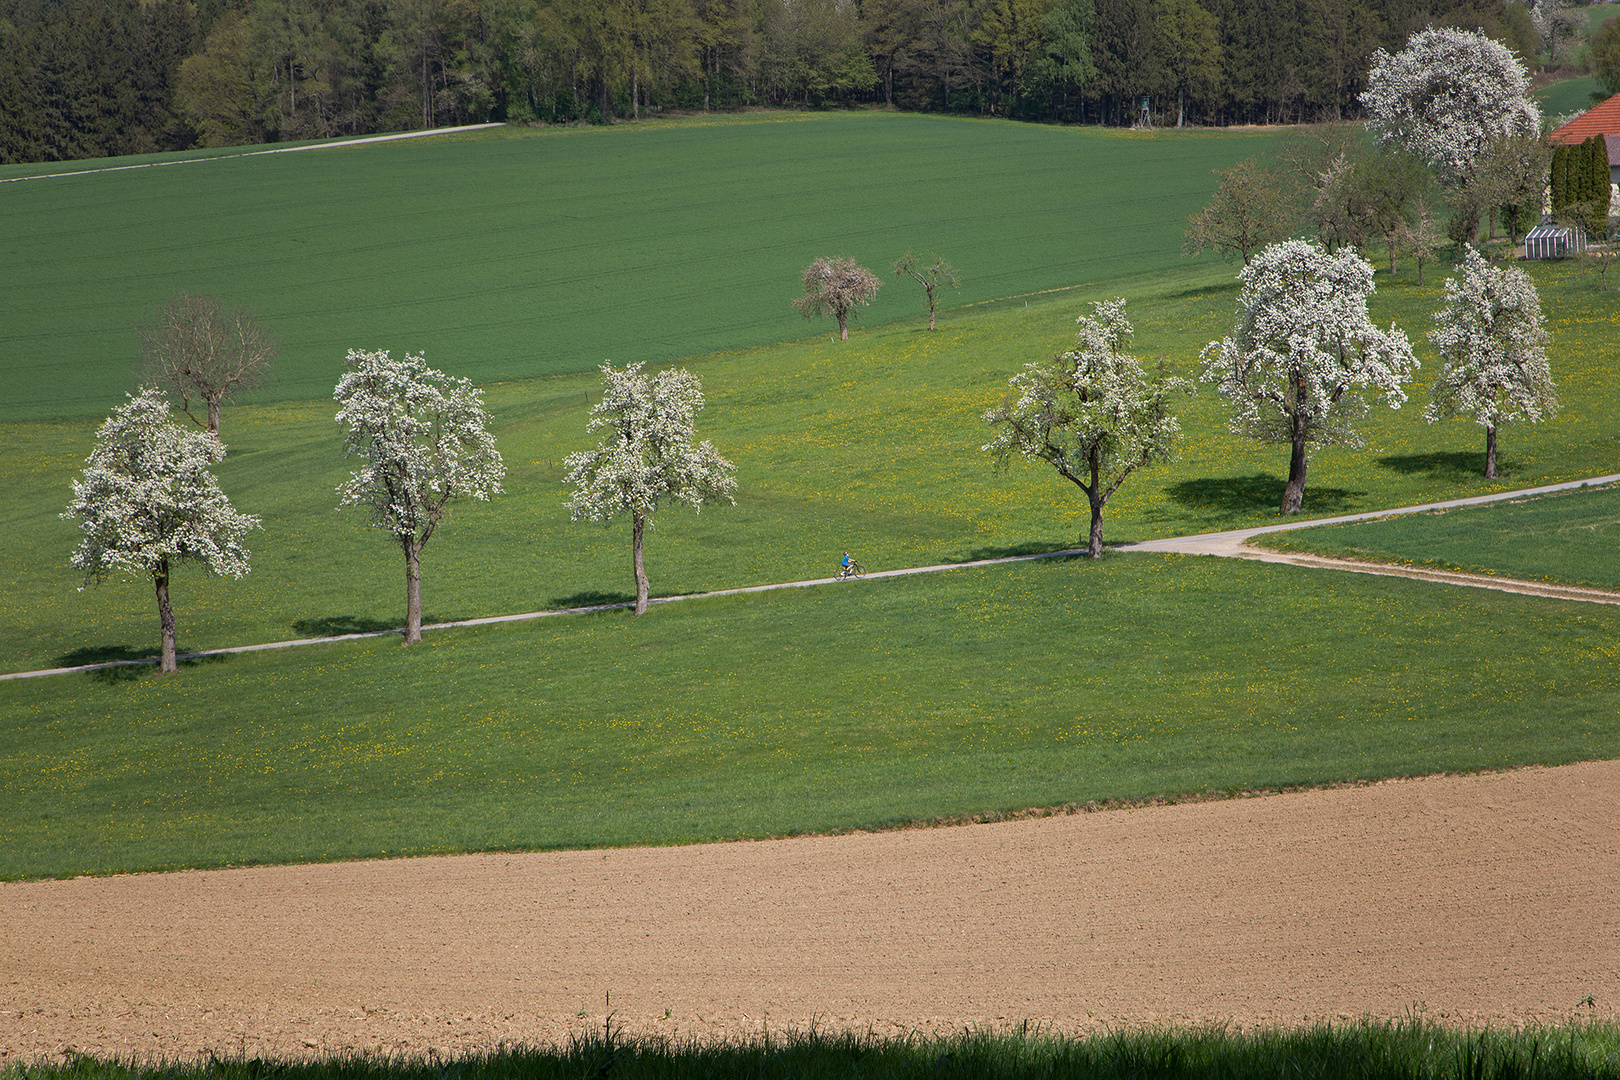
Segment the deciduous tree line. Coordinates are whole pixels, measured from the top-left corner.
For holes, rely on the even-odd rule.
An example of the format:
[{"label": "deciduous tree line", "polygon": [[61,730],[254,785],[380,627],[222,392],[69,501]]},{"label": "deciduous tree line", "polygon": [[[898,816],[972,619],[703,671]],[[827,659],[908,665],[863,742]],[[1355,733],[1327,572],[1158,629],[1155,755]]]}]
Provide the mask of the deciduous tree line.
[{"label": "deciduous tree line", "polygon": [[1514,0],[1078,0],[0,0],[0,162],[51,160],[429,127],[490,120],[608,121],[656,110],[886,102],[902,108],[1120,124],[1138,120],[1140,99],[1148,96],[1156,123],[1263,123],[1357,116],[1369,56],[1429,23],[1482,29],[1527,56],[1539,43],[1528,9]]}]

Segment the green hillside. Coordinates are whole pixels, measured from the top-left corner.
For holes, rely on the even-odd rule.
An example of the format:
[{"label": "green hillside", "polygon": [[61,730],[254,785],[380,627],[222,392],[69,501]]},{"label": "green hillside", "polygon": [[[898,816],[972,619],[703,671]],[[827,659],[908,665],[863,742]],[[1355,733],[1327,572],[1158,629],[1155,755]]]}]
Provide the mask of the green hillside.
[{"label": "green hillside", "polygon": [[[603,362],[659,361],[815,334],[790,306],[803,267],[819,254],[850,254],[883,273],[907,249],[937,251],[958,266],[964,285],[944,302],[962,304],[1175,265],[1185,218],[1209,200],[1215,169],[1265,149],[1272,137],[1129,134],[887,113],[754,115],[716,123],[670,122],[591,130],[516,130],[297,153],[226,157],[177,166],[0,183],[0,257],[12,269],[0,298],[0,419],[101,415],[128,389],[140,342],[134,328],[182,289],[253,307],[284,340],[279,379],[259,397],[283,401],[327,396],[350,347],[424,351],[437,366],[483,381],[589,370]],[[893,279],[861,318],[865,325],[916,315],[921,291]]]},{"label": "green hillside", "polygon": [[[139,668],[0,684],[0,876],[506,847],[666,842],[989,813],[1045,804],[1572,760],[1612,753],[1620,722],[1615,610],[1288,567],[1115,553],[1099,564],[1064,560],[660,606],[640,621],[614,613],[433,633],[407,651],[390,638],[198,661],[169,679]],[[573,333],[633,342],[655,366],[680,356],[675,337],[729,334],[728,349],[691,358],[710,402],[699,426],[738,467],[738,506],[657,516],[646,554],[655,597],[828,575],[845,548],[875,570],[1063,548],[1082,536],[1085,500],[1043,468],[990,469],[981,417],[1022,363],[1067,347],[1089,301],[1126,296],[1138,355],[1191,376],[1201,347],[1232,327],[1235,266],[1176,257],[1180,217],[1121,185],[1212,186],[1207,167],[1263,146],[1247,135],[1141,139],[965,121],[873,115],[396,145],[84,176],[65,183],[142,190],[228,170],[323,174],[285,197],[257,184],[256,240],[233,242],[224,211],[189,232],[176,190],[153,203],[153,225],[97,234],[92,213],[57,215],[81,254],[19,264],[93,276],[97,243],[126,264],[97,282],[103,293],[169,295],[131,270],[143,252],[176,268],[214,265],[250,290],[327,300],[300,323],[261,306],[289,340],[278,398],[228,408],[221,482],[240,510],[263,516],[251,575],[237,583],[182,570],[172,585],[183,652],[400,624],[403,560],[389,537],[332,508],[347,468],[329,394],[346,343],[417,348],[423,341],[347,340],[352,318],[415,323],[422,336],[528,339],[552,264],[509,256],[487,270],[478,252],[523,249],[505,216],[580,214],[574,235]],[[1620,363],[1620,303],[1573,265],[1529,264],[1549,316],[1560,417],[1503,432],[1497,481],[1484,481],[1479,427],[1421,421],[1436,364],[1425,340],[1447,268],[1379,270],[1373,317],[1406,329],[1425,364],[1403,409],[1374,408],[1362,426],[1368,447],[1314,453],[1304,509],[1315,516],[1362,511],[1620,471],[1611,374]],[[429,358],[485,383],[496,438],[510,468],[504,496],[460,508],[425,551],[423,593],[429,622],[620,600],[631,588],[628,529],[569,522],[561,461],[584,446],[595,371],[493,381],[508,353],[435,347]],[[692,178],[678,207],[653,178],[677,148],[699,144],[785,186],[815,151],[886,198],[897,188],[838,156],[834,134],[865,158],[957,142],[984,184],[984,205],[892,201],[917,219],[930,208],[961,245],[929,242],[963,268],[967,283],[929,334],[920,291],[893,281],[847,343],[806,331],[787,304],[803,253],[775,229],[845,226],[830,195],[805,215],[696,203]],[[0,672],[153,654],[158,634],[150,582],[112,582],[81,594],[67,561],[77,530],[59,517],[114,388],[72,395],[95,371],[63,361],[13,381],[1,461]],[[1106,511],[1109,543],[1275,521],[1288,453],[1237,439],[1207,386],[1177,407],[1188,439],[1177,462],[1133,476]],[[425,207],[458,158],[541,172],[545,153],[592,165],[540,206],[473,191],[448,218],[485,223],[473,239],[450,232]],[[711,325],[698,315],[729,311],[726,289],[672,274],[639,305],[628,266],[669,258],[685,237],[743,253],[710,269],[763,299]],[[329,243],[306,284],[292,255],[232,266],[230,253],[296,243],[267,224],[276,215],[347,230],[357,254]],[[46,289],[39,271],[37,324],[100,319],[92,290]],[[384,184],[418,194],[416,223],[391,234],[357,194]],[[1033,148],[996,199],[975,133],[1012,162],[1014,143]],[[1100,198],[1115,198],[1115,217],[1016,212],[1023,206]],[[649,237],[637,256],[586,242],[633,217]],[[841,247],[876,265],[914,243],[841,233]],[[618,217],[592,205],[639,176],[649,193]],[[460,306],[511,304],[508,323],[461,321]],[[65,190],[54,180],[0,186],[0,200]],[[443,260],[411,262],[398,255],[431,231]],[[423,300],[356,301],[387,294],[393,266]],[[503,292],[457,287],[484,273],[530,282]],[[1088,154],[1035,184],[1055,146]],[[768,280],[737,270],[745,256],[784,267]],[[632,331],[661,304],[666,337]],[[1137,154],[1160,154],[1160,177],[1137,176]]]}]

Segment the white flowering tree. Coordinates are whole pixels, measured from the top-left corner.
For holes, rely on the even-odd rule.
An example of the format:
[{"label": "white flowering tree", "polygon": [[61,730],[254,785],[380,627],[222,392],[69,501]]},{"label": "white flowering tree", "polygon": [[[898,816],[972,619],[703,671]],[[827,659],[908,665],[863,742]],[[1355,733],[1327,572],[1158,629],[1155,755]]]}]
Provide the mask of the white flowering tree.
[{"label": "white flowering tree", "polygon": [[70,564],[85,573],[84,587],[113,575],[150,578],[155,590],[161,626],[161,671],[176,672],[176,625],[169,592],[171,570],[181,561],[199,561],[210,573],[239,579],[250,570],[250,553],[240,542],[248,531],[259,526],[259,518],[236,512],[209,469],[225,457],[225,449],[214,432],[190,430],[174,422],[162,390],[146,386],[102,423],[80,479],[72,483],[74,498],[62,517],[79,521],[83,536]]},{"label": "white flowering tree", "polygon": [[421,552],[457,498],[487,500],[500,493],[506,467],[489,431],[480,391],[469,382],[428,367],[423,356],[409,354],[397,361],[386,351],[349,350],[346,369],[333,394],[340,407],[335,420],[346,428],[346,453],[365,460],[338,489],[340,507],[369,507],[372,526],[389,531],[400,545],[406,561],[407,611],[404,644],[421,641]]},{"label": "white flowering tree", "polygon": [[1014,456],[1045,462],[1086,494],[1091,508],[1088,556],[1099,559],[1103,551],[1102,515],[1107,501],[1137,468],[1171,459],[1180,436],[1179,424],[1168,406],[1172,392],[1193,392],[1188,381],[1159,374],[1149,378],[1137,358],[1126,352],[1132,337],[1123,299],[1094,303],[1094,316],[1080,316],[1077,347],[1046,361],[1031,363],[1009,380],[1012,389],[1002,403],[984,414],[983,420],[1000,428],[982,450],[995,456],[998,468],[1006,468]]},{"label": "white flowering tree", "polygon": [[1330,255],[1314,242],[1288,241],[1265,248],[1239,275],[1241,286],[1233,334],[1203,349],[1201,379],[1214,383],[1233,411],[1230,430],[1262,442],[1291,445],[1290,471],[1281,508],[1283,514],[1297,513],[1302,505],[1310,449],[1332,445],[1363,446],[1351,423],[1367,413],[1363,388],[1374,390],[1394,409],[1407,399],[1401,387],[1419,366],[1406,335],[1392,325],[1386,332],[1371,322],[1366,301],[1374,291],[1372,265],[1350,248]]},{"label": "white flowering tree", "polygon": [[568,504],[573,520],[608,522],[626,513],[631,518],[637,616],[646,613],[649,589],[643,560],[643,533],[661,502],[667,499],[687,505],[698,513],[706,503],[722,501],[734,504],[734,466],[706,440],[696,444],[695,418],[705,405],[700,380],[685,369],[668,369],[648,378],[639,362],[620,370],[603,364],[603,400],[592,409],[586,432],[605,432],[597,449],[568,455],[565,481],[576,489]]},{"label": "white flowering tree", "polygon": [[[1490,146],[1507,139],[1533,139],[1540,131],[1540,110],[1530,97],[1529,78],[1522,64],[1507,47],[1480,33],[1452,28],[1430,28],[1411,34],[1405,49],[1393,55],[1381,49],[1374,52],[1365,90],[1359,97],[1368,114],[1367,124],[1382,144],[1395,143],[1431,165],[1446,187],[1469,190],[1475,183]],[[1469,240],[1477,229],[1477,211],[1469,223]]]},{"label": "white flowering tree", "polygon": [[1485,478],[1496,478],[1497,434],[1501,424],[1521,419],[1533,423],[1556,416],[1558,404],[1546,352],[1550,338],[1534,284],[1522,269],[1493,267],[1470,246],[1454,276],[1445,281],[1446,303],[1435,315],[1436,327],[1427,335],[1445,362],[1431,389],[1431,400],[1423,415],[1430,423],[1460,415],[1486,428]]},{"label": "white flowering tree", "polygon": [[820,257],[805,269],[803,276],[804,295],[792,302],[806,319],[821,315],[831,315],[837,319],[841,341],[848,338],[848,319],[858,305],[869,305],[882,283],[878,277],[851,257]]}]

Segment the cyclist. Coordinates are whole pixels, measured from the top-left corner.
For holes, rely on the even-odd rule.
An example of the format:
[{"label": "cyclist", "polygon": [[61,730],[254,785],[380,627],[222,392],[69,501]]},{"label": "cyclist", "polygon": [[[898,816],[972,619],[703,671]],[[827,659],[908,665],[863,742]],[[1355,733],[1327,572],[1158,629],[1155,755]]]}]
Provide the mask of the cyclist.
[{"label": "cyclist", "polygon": [[840,564],[842,572],[847,573],[853,562],[852,558],[849,552],[845,550]]}]

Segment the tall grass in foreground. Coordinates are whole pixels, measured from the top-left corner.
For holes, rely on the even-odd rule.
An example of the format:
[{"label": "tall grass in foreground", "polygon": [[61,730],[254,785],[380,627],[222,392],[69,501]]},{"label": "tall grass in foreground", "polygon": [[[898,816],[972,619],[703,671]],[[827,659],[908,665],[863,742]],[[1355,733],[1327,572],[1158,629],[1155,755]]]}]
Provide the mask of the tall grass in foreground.
[{"label": "tall grass in foreground", "polygon": [[793,1033],[722,1042],[617,1039],[610,1032],[581,1036],[556,1049],[507,1048],[461,1057],[400,1058],[347,1056],[303,1062],[205,1058],[194,1063],[130,1062],[74,1056],[62,1064],[14,1065],[0,1070],[0,1080],[237,1080],[500,1080],[563,1077],[835,1078],[982,1078],[1293,1077],[1334,1078],[1544,1078],[1548,1079],[1620,1077],[1620,1025],[1595,1023],[1511,1030],[1458,1030],[1418,1020],[1234,1032],[1225,1028],[1124,1030],[1078,1037],[1045,1034],[970,1032],[944,1037],[921,1036],[896,1040],[858,1034]]}]

